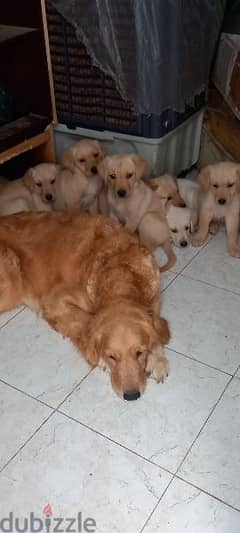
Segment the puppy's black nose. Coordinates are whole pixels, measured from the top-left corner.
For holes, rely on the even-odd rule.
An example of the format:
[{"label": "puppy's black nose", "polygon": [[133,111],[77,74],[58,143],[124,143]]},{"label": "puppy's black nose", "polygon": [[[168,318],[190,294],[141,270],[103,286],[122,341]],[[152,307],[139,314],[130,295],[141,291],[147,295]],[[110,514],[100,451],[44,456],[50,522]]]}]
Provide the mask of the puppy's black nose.
[{"label": "puppy's black nose", "polygon": [[125,197],[126,195],[126,190],[122,189],[120,189],[117,191],[117,195],[120,197]]},{"label": "puppy's black nose", "polygon": [[46,194],[45,198],[46,198],[47,201],[51,201],[53,199],[52,194]]},{"label": "puppy's black nose", "polygon": [[227,201],[223,198],[220,198],[218,201],[218,202],[220,205],[224,205],[226,202]]},{"label": "puppy's black nose", "polygon": [[182,247],[186,247],[188,244],[188,242],[184,240],[180,242],[180,246]]},{"label": "puppy's black nose", "polygon": [[137,390],[132,390],[125,392],[123,395],[124,400],[129,401],[134,401],[138,399],[141,395],[139,391]]},{"label": "puppy's black nose", "polygon": [[98,171],[96,166],[93,166],[91,169],[91,171],[93,174],[97,174]]}]

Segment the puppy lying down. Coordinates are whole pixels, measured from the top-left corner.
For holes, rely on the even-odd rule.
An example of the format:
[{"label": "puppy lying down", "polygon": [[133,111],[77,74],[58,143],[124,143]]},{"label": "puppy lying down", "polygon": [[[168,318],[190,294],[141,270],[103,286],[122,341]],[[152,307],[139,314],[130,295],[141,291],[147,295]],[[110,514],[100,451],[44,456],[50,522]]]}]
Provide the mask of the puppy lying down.
[{"label": "puppy lying down", "polygon": [[159,317],[160,297],[160,279],[159,270],[151,254],[139,241],[135,236],[131,235],[115,222],[100,215],[96,216],[66,212],[53,213],[26,213],[3,217],[0,224],[0,312],[10,310],[20,304],[24,304],[40,313],[54,329],[70,339],[92,366],[104,366],[109,370],[113,387],[117,394],[126,400],[136,400],[144,392],[148,375],[158,382],[163,381],[167,373],[167,361],[163,352],[163,347],[169,340],[168,324],[164,319]]}]

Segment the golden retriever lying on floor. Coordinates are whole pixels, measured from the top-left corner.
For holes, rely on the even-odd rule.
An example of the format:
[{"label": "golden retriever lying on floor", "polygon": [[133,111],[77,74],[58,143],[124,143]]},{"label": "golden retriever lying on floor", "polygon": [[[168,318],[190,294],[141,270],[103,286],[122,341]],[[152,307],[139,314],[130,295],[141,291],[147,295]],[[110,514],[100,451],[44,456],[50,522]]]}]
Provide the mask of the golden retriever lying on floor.
[{"label": "golden retriever lying on floor", "polygon": [[147,172],[148,166],[145,160],[141,157],[135,154],[123,154],[119,155],[108,156],[99,164],[98,169],[100,174],[104,179],[107,189],[107,196],[110,213],[110,217],[118,220],[124,224],[126,229],[132,233],[137,231],[142,242],[151,250],[153,250],[160,246],[164,251],[168,260],[164,266],[160,267],[160,271],[163,272],[169,269],[175,264],[176,258],[170,242],[170,234],[164,211],[162,204],[161,198],[148,187],[142,179]]},{"label": "golden retriever lying on floor", "polygon": [[66,213],[42,213],[20,214],[2,218],[0,222],[0,312],[7,311],[20,304],[25,304],[39,312],[57,331],[70,338],[74,345],[81,351],[92,366],[103,365],[109,369],[113,387],[120,396],[127,400],[135,400],[144,392],[148,374],[157,381],[162,381],[167,374],[167,362],[163,353],[163,346],[169,341],[169,332],[167,322],[159,316],[160,291],[159,278],[159,270],[151,254],[139,241],[135,236],[129,234],[117,223],[101,216],[64,212]]},{"label": "golden retriever lying on floor", "polygon": [[232,256],[240,258],[240,247],[238,244],[239,216],[240,212],[240,165],[230,162],[221,162],[216,164],[205,167],[198,176],[198,180],[202,188],[202,192],[199,198],[199,220],[197,233],[193,236],[192,243],[195,246],[200,246],[205,242],[209,229],[211,233],[217,233],[219,220],[225,220],[229,252]]}]

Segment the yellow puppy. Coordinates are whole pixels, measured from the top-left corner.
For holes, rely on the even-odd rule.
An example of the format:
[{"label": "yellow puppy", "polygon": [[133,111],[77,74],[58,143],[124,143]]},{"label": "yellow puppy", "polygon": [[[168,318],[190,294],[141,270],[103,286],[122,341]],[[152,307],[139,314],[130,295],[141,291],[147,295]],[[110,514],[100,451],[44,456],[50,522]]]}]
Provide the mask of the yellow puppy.
[{"label": "yellow puppy", "polygon": [[199,199],[199,223],[198,230],[191,241],[194,246],[201,246],[204,242],[210,229],[212,233],[216,233],[218,223],[221,219],[225,221],[226,227],[229,253],[235,257],[240,257],[240,247],[237,243],[239,224],[240,202],[240,165],[230,162],[221,162],[214,165],[210,165],[203,169],[198,177],[198,180],[202,188],[202,192]]}]

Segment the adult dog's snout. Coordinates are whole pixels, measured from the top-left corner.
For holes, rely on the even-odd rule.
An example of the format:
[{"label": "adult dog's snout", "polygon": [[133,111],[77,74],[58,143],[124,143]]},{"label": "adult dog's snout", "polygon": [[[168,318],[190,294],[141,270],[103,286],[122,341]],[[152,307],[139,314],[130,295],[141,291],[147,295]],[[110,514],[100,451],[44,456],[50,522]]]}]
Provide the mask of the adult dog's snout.
[{"label": "adult dog's snout", "polygon": [[126,391],[123,395],[124,400],[129,401],[134,401],[138,399],[141,395],[140,391],[136,390],[129,390],[131,391]]},{"label": "adult dog's snout", "polygon": [[119,189],[117,192],[117,194],[118,196],[123,198],[124,197],[126,196],[126,190],[124,189]]},{"label": "adult dog's snout", "polygon": [[97,174],[98,172],[97,168],[98,167],[94,166],[91,168],[91,172],[94,174]]},{"label": "adult dog's snout", "polygon": [[218,202],[220,205],[224,205],[226,203],[226,199],[222,198],[221,197],[218,201]]}]

